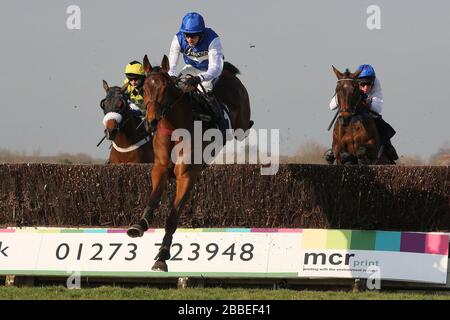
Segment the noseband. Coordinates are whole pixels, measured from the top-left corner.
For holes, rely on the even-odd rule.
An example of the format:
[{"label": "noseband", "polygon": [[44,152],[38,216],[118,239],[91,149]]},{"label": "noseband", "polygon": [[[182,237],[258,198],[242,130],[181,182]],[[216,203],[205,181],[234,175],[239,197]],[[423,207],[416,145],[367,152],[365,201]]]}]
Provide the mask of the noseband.
[{"label": "noseband", "polygon": [[121,130],[129,120],[130,119],[129,117],[125,117],[125,113],[129,111],[130,107],[129,106],[129,102],[121,92],[117,90],[116,90],[110,95],[115,94],[111,97],[107,96],[106,98],[100,101],[100,107],[104,110],[106,100],[110,99],[110,106],[115,106],[118,100],[122,102],[124,107],[123,106],[119,112],[117,112],[112,110],[107,112],[114,112],[120,115],[125,120],[120,122],[117,129]]}]

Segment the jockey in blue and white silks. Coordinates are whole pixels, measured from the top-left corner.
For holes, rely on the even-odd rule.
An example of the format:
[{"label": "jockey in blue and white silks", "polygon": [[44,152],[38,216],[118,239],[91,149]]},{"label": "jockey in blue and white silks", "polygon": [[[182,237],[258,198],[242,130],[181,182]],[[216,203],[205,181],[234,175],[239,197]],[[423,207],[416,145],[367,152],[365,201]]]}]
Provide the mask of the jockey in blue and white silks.
[{"label": "jockey in blue and white silks", "polygon": [[[382,119],[381,115],[383,107],[383,96],[380,81],[376,75],[374,68],[369,63],[358,66],[357,71],[361,71],[357,79],[359,86],[364,98],[362,102],[367,108],[373,116],[377,129],[380,135],[381,143],[384,147],[384,152],[393,164],[398,159],[398,155],[395,149],[392,145],[390,139],[395,135],[395,131],[387,122]],[[334,163],[335,158],[331,148],[329,149],[325,156],[326,160],[330,164]],[[337,98],[335,95],[329,105],[330,109],[334,110],[338,107]]]},{"label": "jockey in blue and white silks", "polygon": [[[362,70],[358,78],[358,83],[359,81],[361,91],[365,94],[365,99],[368,103],[369,109],[377,114],[381,114],[383,106],[383,95],[381,87],[381,82],[376,76],[375,71],[372,66],[368,64],[365,64],[358,67],[357,71]],[[338,106],[337,102],[337,98],[338,97],[334,96],[331,101],[329,106],[331,110],[335,110]]]},{"label": "jockey in blue and white silks", "polygon": [[215,122],[224,136],[227,126],[222,105],[212,92],[214,83],[220,76],[222,72],[224,64],[224,58],[222,45],[219,37],[216,32],[210,28],[206,28],[203,17],[194,11],[185,15],[182,21],[179,31],[173,38],[169,54],[169,63],[170,67],[169,72],[169,76],[176,76],[177,66],[180,55],[182,54],[186,65],[181,71],[182,76],[189,74],[193,76],[184,79],[184,84],[201,90],[200,83],[204,87],[206,94],[205,96],[214,114]]},{"label": "jockey in blue and white silks", "polygon": [[189,74],[199,77],[193,81],[201,82],[207,92],[211,91],[213,87],[213,82],[221,75],[224,62],[224,58],[222,45],[220,41],[220,37],[210,28],[206,28],[204,22],[203,17],[197,13],[193,12],[185,15],[182,22],[179,32],[173,38],[169,54],[169,60],[170,66],[169,75],[176,76],[176,70],[180,54],[182,54],[186,65],[181,72],[183,74]]}]

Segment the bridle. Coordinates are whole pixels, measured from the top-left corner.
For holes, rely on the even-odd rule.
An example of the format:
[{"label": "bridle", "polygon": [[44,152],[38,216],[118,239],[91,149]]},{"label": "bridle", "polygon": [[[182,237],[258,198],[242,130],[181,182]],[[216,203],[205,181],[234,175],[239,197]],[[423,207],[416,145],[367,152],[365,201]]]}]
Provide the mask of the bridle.
[{"label": "bridle", "polygon": [[[130,111],[129,101],[125,98],[124,94],[119,91],[120,90],[115,90],[115,95],[111,98],[110,103],[111,106],[115,106],[117,102],[117,101],[121,101],[123,105],[123,106],[119,112],[114,111],[112,110],[107,112],[113,112],[119,114],[123,119],[124,120],[119,123],[117,130],[120,130],[124,128],[126,124],[130,119],[130,117],[126,117],[126,113]],[[107,97],[104,99],[100,101],[100,106],[104,111],[105,105],[105,101],[109,98],[107,94]]]},{"label": "bridle", "polygon": [[[185,95],[186,92],[182,91],[181,94],[172,101],[170,101],[169,96],[169,91],[166,87],[162,102],[156,100],[151,100],[145,103],[146,109],[149,110],[149,104],[153,104],[156,108],[158,112],[157,113],[157,117],[150,121],[150,125],[152,129],[152,135],[157,127],[158,123],[167,116],[167,115],[177,103],[179,103]],[[176,88],[176,83],[179,79],[177,78],[174,84],[171,78],[168,82],[170,86],[171,82]],[[158,71],[153,71],[152,74],[158,74]]]},{"label": "bridle", "polygon": [[[355,105],[354,108],[345,107],[347,108],[340,110],[339,109],[339,113],[343,113],[345,112],[351,114],[349,115],[354,115],[356,112],[356,108],[360,103],[362,99],[362,94],[361,96],[360,94],[359,99]],[[338,79],[337,82],[344,81],[349,81],[356,82],[356,80],[351,78],[347,78],[343,79]],[[336,86],[335,93],[336,99],[337,101],[337,88]],[[351,107],[351,105],[349,106]]]}]

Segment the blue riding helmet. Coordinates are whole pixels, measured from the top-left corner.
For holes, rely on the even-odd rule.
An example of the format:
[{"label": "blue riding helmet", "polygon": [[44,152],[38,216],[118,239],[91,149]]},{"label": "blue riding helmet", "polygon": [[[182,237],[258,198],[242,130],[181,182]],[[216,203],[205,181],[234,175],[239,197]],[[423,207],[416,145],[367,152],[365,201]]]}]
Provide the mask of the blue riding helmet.
[{"label": "blue riding helmet", "polygon": [[193,34],[196,33],[201,33],[205,30],[205,25],[203,17],[199,14],[195,12],[193,12],[186,14],[183,18],[182,23],[180,27],[180,31],[183,33]]},{"label": "blue riding helmet", "polygon": [[363,64],[358,67],[357,71],[362,70],[358,77],[359,78],[373,78],[373,80],[376,76],[374,68],[371,65],[367,64]]}]

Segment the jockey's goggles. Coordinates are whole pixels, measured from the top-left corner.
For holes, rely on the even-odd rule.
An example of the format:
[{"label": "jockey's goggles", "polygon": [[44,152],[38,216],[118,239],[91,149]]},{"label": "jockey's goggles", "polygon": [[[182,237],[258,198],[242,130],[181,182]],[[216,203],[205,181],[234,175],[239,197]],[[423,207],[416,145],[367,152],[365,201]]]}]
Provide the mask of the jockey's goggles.
[{"label": "jockey's goggles", "polygon": [[130,81],[134,81],[132,80],[139,81],[142,79],[143,79],[143,77],[135,76],[127,76],[127,79]]},{"label": "jockey's goggles", "polygon": [[367,81],[363,81],[359,82],[359,85],[363,87],[368,86],[373,86],[373,82]]},{"label": "jockey's goggles", "polygon": [[202,33],[184,33],[184,36],[187,38],[191,38],[200,37]]}]

